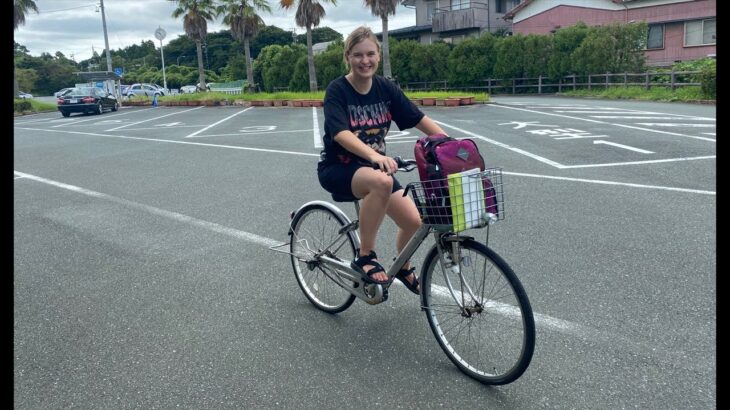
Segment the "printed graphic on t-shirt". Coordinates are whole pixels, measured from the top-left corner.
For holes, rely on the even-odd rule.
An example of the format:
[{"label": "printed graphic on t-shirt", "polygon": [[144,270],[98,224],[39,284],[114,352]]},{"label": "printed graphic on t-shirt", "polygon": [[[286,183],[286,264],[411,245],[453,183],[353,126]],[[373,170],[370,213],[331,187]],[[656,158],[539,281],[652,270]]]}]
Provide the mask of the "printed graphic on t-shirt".
[{"label": "printed graphic on t-shirt", "polygon": [[384,124],[391,121],[392,117],[389,109],[390,101],[386,101],[362,106],[358,105],[348,105],[348,110],[350,123],[350,127],[354,129],[355,128],[373,127]]}]

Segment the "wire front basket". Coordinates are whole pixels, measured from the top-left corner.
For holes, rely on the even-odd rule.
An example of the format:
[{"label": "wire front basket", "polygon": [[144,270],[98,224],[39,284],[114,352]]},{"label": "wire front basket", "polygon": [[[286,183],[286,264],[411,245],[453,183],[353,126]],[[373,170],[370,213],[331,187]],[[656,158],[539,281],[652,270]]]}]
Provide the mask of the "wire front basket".
[{"label": "wire front basket", "polygon": [[483,171],[477,169],[451,174],[447,178],[408,183],[408,188],[422,217],[423,223],[431,226],[434,230],[444,232],[458,232],[468,229],[484,227],[499,220],[503,220],[505,215],[504,206],[504,195],[501,168],[488,168]]}]

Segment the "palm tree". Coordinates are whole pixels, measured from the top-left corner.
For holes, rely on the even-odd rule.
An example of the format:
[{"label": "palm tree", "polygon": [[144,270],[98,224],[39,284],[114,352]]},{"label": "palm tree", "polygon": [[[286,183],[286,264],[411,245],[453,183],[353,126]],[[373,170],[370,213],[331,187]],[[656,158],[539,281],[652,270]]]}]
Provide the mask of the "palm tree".
[{"label": "palm tree", "polygon": [[[318,89],[314,62],[314,58],[312,46],[312,28],[318,26],[321,20],[325,15],[325,11],[319,0],[296,0],[298,5],[295,16],[295,21],[298,26],[306,28],[306,35],[308,55],[308,63],[310,91],[314,92]],[[293,5],[295,0],[280,0],[281,7],[285,9],[290,9]],[[335,5],[337,0],[320,0]]]},{"label": "palm tree", "polygon": [[214,20],[217,15],[216,8],[214,0],[169,0],[177,3],[177,7],[172,13],[172,18],[178,18],[183,15],[183,24],[184,30],[187,36],[196,43],[199,77],[199,88],[206,91],[205,74],[203,63],[203,57],[202,44],[207,34],[207,22]]},{"label": "palm tree", "polygon": [[[20,25],[24,25],[26,18],[26,14],[32,11],[39,13],[39,9],[33,0],[14,0],[14,31],[17,30]],[[15,75],[15,66],[14,69],[14,98],[18,98],[19,89],[17,79]]]},{"label": "palm tree", "polygon": [[256,36],[261,28],[265,26],[263,19],[255,12],[256,9],[271,12],[271,8],[267,0],[223,0],[225,3],[218,7],[218,14],[224,14],[223,23],[230,27],[233,38],[243,42],[246,62],[246,68],[247,80],[250,92],[254,91],[253,71],[250,54],[250,39]]},{"label": "palm tree", "polygon": [[385,77],[392,78],[391,68],[389,54],[388,25],[388,15],[395,15],[399,0],[364,0],[365,6],[370,8],[373,15],[381,18],[382,26],[382,40],[383,62],[383,73]]}]

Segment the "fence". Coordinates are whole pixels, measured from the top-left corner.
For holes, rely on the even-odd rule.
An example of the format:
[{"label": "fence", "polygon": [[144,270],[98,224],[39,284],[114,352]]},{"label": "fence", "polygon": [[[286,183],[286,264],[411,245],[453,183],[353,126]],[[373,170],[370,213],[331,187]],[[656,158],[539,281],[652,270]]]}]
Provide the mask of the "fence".
[{"label": "fence", "polygon": [[441,80],[426,82],[414,82],[402,84],[403,89],[407,91],[417,91],[421,90],[438,91],[461,90],[465,91],[484,92],[491,94],[517,94],[519,89],[522,93],[534,89],[539,94],[561,92],[566,89],[575,90],[579,88],[587,88],[617,86],[641,86],[648,90],[652,87],[669,87],[672,91],[679,87],[690,86],[701,86],[700,82],[692,81],[700,71],[672,71],[670,72],[614,73],[579,75],[569,75],[561,78],[556,82],[545,76],[529,78],[494,79],[480,80],[478,84],[472,85],[451,86],[447,80]]}]

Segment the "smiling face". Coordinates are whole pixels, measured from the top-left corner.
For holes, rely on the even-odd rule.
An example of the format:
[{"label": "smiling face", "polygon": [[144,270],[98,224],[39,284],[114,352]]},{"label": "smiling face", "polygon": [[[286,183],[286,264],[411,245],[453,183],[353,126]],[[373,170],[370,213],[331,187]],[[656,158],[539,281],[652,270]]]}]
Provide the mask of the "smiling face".
[{"label": "smiling face", "polygon": [[378,45],[368,38],[365,38],[353,46],[347,54],[347,61],[350,68],[350,73],[355,77],[359,79],[368,79],[373,77],[377,71],[380,59],[380,51]]}]

